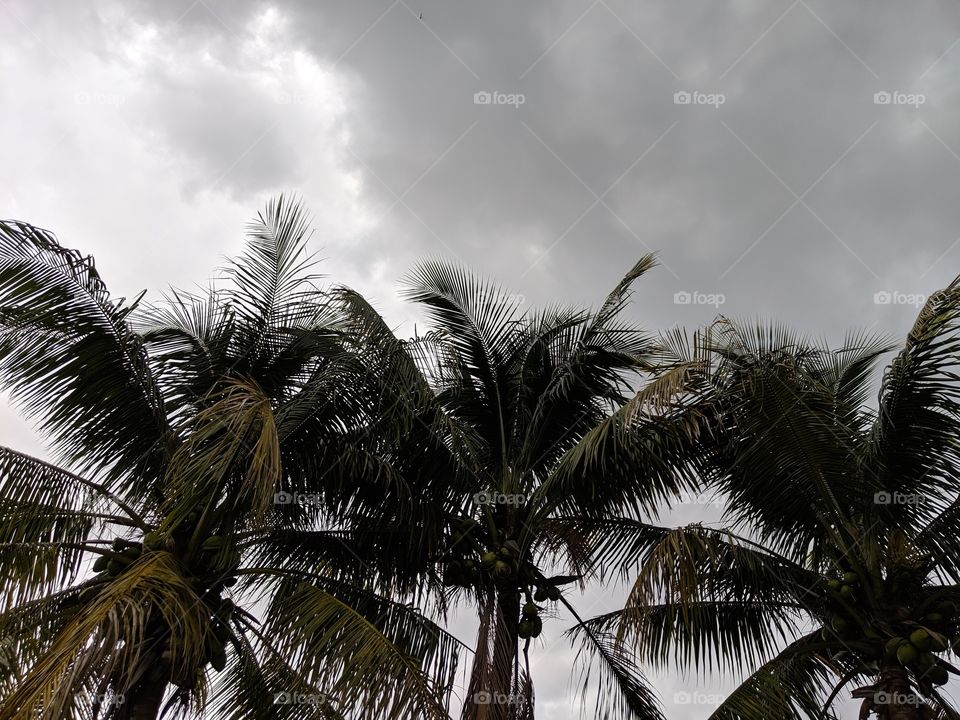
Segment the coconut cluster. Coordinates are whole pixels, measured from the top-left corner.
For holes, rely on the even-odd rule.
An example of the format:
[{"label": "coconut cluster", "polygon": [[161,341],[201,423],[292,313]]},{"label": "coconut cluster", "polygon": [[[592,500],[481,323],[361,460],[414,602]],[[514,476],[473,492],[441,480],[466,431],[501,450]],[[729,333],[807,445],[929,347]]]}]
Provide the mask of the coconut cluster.
[{"label": "coconut cluster", "polygon": [[502,532],[494,533],[476,522],[467,520],[452,534],[453,548],[458,554],[454,557],[449,557],[444,564],[442,578],[445,585],[452,587],[474,588],[489,582],[506,591],[521,590],[527,599],[518,621],[518,636],[522,639],[536,638],[541,634],[543,626],[538,603],[559,601],[563,595],[556,583],[568,580],[546,578],[523,555],[522,548],[516,539],[506,536]]},{"label": "coconut cluster", "polygon": [[[241,553],[223,536],[214,534],[207,537],[191,555],[183,561],[187,577],[199,595],[207,612],[208,623],[204,637],[203,661],[197,666],[188,668],[171,668],[171,682],[182,688],[192,689],[208,664],[218,673],[226,667],[226,647],[232,636],[230,625],[235,606],[232,600],[223,596],[224,591],[236,584],[237,578],[233,574],[240,565]],[[93,564],[93,570],[98,574],[80,596],[82,601],[92,601],[107,582],[120,576],[144,555],[164,551],[175,552],[178,546],[185,546],[189,533],[183,528],[177,540],[154,531],[147,532],[140,541],[118,538],[112,544],[111,549],[100,556]],[[170,645],[170,633],[160,622],[156,620],[148,630],[148,635],[155,636],[158,646],[162,648],[160,660],[170,665],[174,658]],[[193,513],[187,520],[190,529],[200,517]]]},{"label": "coconut cluster", "polygon": [[892,624],[869,622],[857,606],[861,593],[861,580],[856,572],[846,571],[841,578],[831,578],[826,581],[828,592],[826,605],[828,620],[820,633],[826,642],[838,638],[853,647],[865,642],[867,648],[876,648],[876,661],[881,665],[896,663],[913,672],[922,685],[941,686],[949,680],[949,671],[936,655],[960,646],[960,639],[957,615],[958,609],[954,602],[946,598],[928,597]]}]

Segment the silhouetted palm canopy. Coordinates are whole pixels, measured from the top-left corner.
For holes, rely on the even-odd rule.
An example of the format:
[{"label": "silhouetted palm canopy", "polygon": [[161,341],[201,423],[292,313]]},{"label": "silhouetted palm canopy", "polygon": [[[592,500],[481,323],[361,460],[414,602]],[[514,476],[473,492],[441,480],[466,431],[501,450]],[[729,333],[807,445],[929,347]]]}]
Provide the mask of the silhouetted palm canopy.
[{"label": "silhouetted palm canopy", "polygon": [[[381,443],[377,455],[385,461],[384,471],[401,478],[441,477],[420,507],[382,522],[418,525],[430,560],[430,583],[447,587],[447,601],[475,606],[480,627],[464,711],[466,718],[532,718],[533,692],[525,661],[532,641],[542,632],[543,618],[559,601],[572,610],[570,585],[596,577],[603,569],[607,551],[599,552],[609,523],[652,515],[661,501],[685,485],[669,458],[687,450],[678,426],[647,427],[644,435],[612,430],[604,423],[629,397],[652,352],[651,337],[624,318],[632,283],[654,264],[648,256],[637,263],[597,309],[553,307],[542,310],[526,310],[507,292],[459,267],[440,261],[423,262],[407,277],[405,295],[425,309],[430,331],[405,343],[394,338],[377,314],[354,297],[353,323],[367,328],[366,348],[402,347],[416,365],[399,360],[385,377],[385,396],[401,398],[382,423],[401,430],[374,433]],[[619,717],[660,718],[657,700],[626,652],[602,642],[592,647],[606,678],[600,702]]]},{"label": "silhouetted palm canopy", "polygon": [[834,717],[833,702],[845,690],[862,699],[862,712],[893,720],[959,717],[954,703],[938,688],[955,669],[951,655],[960,647],[960,502],[960,287],[956,282],[927,300],[904,345],[884,372],[876,408],[868,404],[876,362],[892,345],[874,338],[853,335],[841,350],[832,351],[778,327],[751,327],[723,320],[689,342],[680,332],[668,337],[673,361],[612,422],[642,434],[645,425],[669,421],[687,426],[692,451],[682,471],[694,468],[706,487],[728,501],[724,529],[694,525],[670,529],[639,523],[609,533],[601,549],[615,552],[623,576],[635,578],[625,609],[590,620],[576,631],[590,630],[615,647],[632,647],[653,666],[675,665],[702,672],[720,668],[746,674],[746,680],[710,715],[717,720]]},{"label": "silhouetted palm canopy", "polygon": [[357,507],[391,504],[420,490],[399,490],[377,470],[381,460],[367,454],[367,436],[382,413],[381,382],[367,373],[393,358],[371,351],[358,356],[350,318],[337,299],[320,290],[305,248],[308,224],[299,206],[281,198],[251,225],[245,252],[227,267],[227,283],[201,295],[175,292],[152,309],[111,298],[91,259],[60,246],[52,234],[24,223],[0,222],[0,382],[49,440],[58,465],[0,447],[0,636],[5,655],[0,665],[0,717],[154,718],[161,705],[188,714],[207,707],[223,718],[447,717],[445,708],[458,654],[457,642],[406,603],[418,599],[419,567],[378,541],[382,534]]}]

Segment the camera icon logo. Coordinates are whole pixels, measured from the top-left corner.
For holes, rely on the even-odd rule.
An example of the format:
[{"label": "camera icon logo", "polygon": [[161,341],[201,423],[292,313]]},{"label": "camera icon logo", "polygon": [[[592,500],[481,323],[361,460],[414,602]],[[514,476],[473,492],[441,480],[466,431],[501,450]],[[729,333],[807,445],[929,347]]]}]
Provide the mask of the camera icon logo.
[{"label": "camera icon logo", "polygon": [[478,492],[473,495],[474,502],[478,505],[490,505],[494,503],[494,499],[491,493],[487,492]]},{"label": "camera icon logo", "polygon": [[673,98],[674,104],[679,105],[686,105],[691,104],[692,98],[691,93],[687,91],[679,91],[674,93]]},{"label": "camera icon logo", "polygon": [[488,105],[492,103],[492,94],[487,91],[479,91],[474,94],[473,98],[474,104],[479,105]]},{"label": "camera icon logo", "polygon": [[691,293],[685,291],[681,291],[674,294],[673,299],[674,304],[682,305],[686,305],[691,304],[692,298]]},{"label": "camera icon logo", "polygon": [[878,105],[887,105],[891,104],[892,100],[891,92],[885,91],[880,91],[875,93],[874,94],[874,103]]},{"label": "camera icon logo", "polygon": [[879,291],[874,294],[873,299],[875,304],[882,305],[887,305],[891,304],[892,300],[892,294],[887,291]]},{"label": "camera icon logo", "polygon": [[274,494],[274,504],[282,505],[289,504],[293,503],[294,499],[294,495],[292,493],[284,491],[279,491]]},{"label": "camera icon logo", "polygon": [[273,704],[278,704],[283,705],[288,704],[292,704],[293,700],[291,693],[287,692],[279,692],[274,694],[273,700]]},{"label": "camera icon logo", "polygon": [[891,493],[886,491],[881,491],[874,494],[874,503],[881,505],[887,505],[891,504],[893,499]]},{"label": "camera icon logo", "polygon": [[488,691],[479,691],[474,694],[473,699],[474,704],[483,705],[488,705],[492,703],[492,694]]}]

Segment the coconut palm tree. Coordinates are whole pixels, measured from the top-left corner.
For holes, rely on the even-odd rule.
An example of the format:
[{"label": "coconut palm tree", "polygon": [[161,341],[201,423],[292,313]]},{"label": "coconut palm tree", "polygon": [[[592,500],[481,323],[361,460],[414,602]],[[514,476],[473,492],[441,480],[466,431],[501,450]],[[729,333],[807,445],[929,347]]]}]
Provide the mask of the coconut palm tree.
[{"label": "coconut palm tree", "polygon": [[[529,653],[549,617],[561,606],[575,613],[575,591],[605,567],[600,536],[591,532],[615,516],[626,519],[653,514],[661,500],[693,481],[673,471],[678,459],[691,453],[684,427],[666,422],[643,435],[608,431],[598,440],[596,429],[632,395],[631,385],[648,365],[652,350],[651,337],[624,318],[634,281],[654,265],[651,256],[639,261],[596,309],[557,307],[540,310],[521,308],[521,299],[451,263],[424,261],[405,279],[405,296],[424,309],[430,329],[407,342],[396,339],[376,312],[356,297],[348,298],[352,323],[367,330],[366,348],[402,348],[415,364],[402,360],[394,369],[400,385],[392,387],[391,373],[382,374],[385,397],[404,397],[381,424],[401,430],[374,433],[384,441],[378,452],[387,473],[407,481],[431,476],[441,478],[419,508],[378,518],[403,532],[429,529],[420,535],[430,585],[439,580],[448,589],[445,604],[474,608],[480,625],[462,716],[470,720],[532,717],[534,697],[528,666]],[[659,702],[627,652],[599,642],[593,646],[605,675],[601,701],[618,712],[617,717],[660,718]]]},{"label": "coconut palm tree", "polygon": [[408,603],[428,604],[408,563],[394,561],[402,550],[354,508],[379,502],[399,506],[419,489],[391,485],[366,438],[384,409],[368,370],[397,364],[384,352],[358,354],[339,301],[320,290],[306,246],[308,223],[300,206],[281,197],[251,224],[245,252],[228,266],[226,281],[201,294],[174,292],[153,308],[111,297],[92,259],[61,246],[51,233],[21,222],[0,222],[0,384],[50,441],[51,462],[3,446],[0,453],[0,718],[145,718],[210,711],[223,718],[445,718],[459,647],[447,633]]},{"label": "coconut palm tree", "polygon": [[699,446],[699,472],[706,487],[727,501],[723,528],[695,524],[671,529],[642,523],[611,525],[598,551],[612,551],[621,572],[635,581],[624,609],[589,620],[575,630],[601,636],[612,648],[633,647],[644,661],[662,667],[674,662],[697,671],[721,668],[747,677],[709,717],[721,720],[836,717],[834,703],[845,690],[861,701],[861,716],[895,720],[960,717],[956,704],[939,688],[958,670],[952,656],[960,647],[960,375],[960,283],[956,282],[927,300],[903,346],[884,371],[875,407],[866,401],[877,386],[872,373],[881,355],[896,347],[876,338],[853,335],[841,350],[832,351],[777,326],[753,328],[723,320],[688,343],[680,332],[669,338],[675,360],[610,423],[642,434],[644,425],[667,418],[686,425]]}]

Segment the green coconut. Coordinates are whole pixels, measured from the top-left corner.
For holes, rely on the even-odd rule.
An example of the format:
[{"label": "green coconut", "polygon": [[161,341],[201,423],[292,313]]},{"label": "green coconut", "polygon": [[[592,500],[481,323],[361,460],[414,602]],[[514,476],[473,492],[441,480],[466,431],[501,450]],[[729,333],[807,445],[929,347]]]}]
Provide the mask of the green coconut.
[{"label": "green coconut", "polygon": [[840,616],[834,616],[831,620],[831,627],[836,633],[841,634],[847,632],[850,626],[847,620]]},{"label": "green coconut", "polygon": [[896,650],[896,656],[899,663],[904,666],[910,666],[918,660],[919,652],[916,647],[909,643],[904,643]]},{"label": "green coconut", "polygon": [[908,643],[907,638],[896,636],[887,641],[884,647],[884,652],[886,657],[891,660],[897,657],[897,651],[901,645]]},{"label": "green coconut", "polygon": [[555,586],[549,586],[546,588],[547,598],[552,601],[559,601],[561,597],[561,591]]},{"label": "green coconut", "polygon": [[945,619],[952,619],[956,614],[956,605],[950,601],[942,601],[937,606],[937,612],[943,615]]},{"label": "green coconut", "polygon": [[512,568],[510,564],[502,560],[498,560],[495,564],[493,570],[494,576],[500,578],[508,578],[512,573]]},{"label": "green coconut", "polygon": [[106,570],[111,558],[107,555],[100,555],[94,563],[92,567],[95,572],[101,572]]},{"label": "green coconut", "polygon": [[481,557],[481,563],[485,568],[489,568],[494,566],[498,559],[497,553],[492,551],[486,551]]},{"label": "green coconut", "polygon": [[531,637],[533,628],[533,622],[529,619],[521,621],[518,625],[518,636],[523,639],[527,639]]},{"label": "green coconut", "polygon": [[536,602],[545,602],[548,598],[548,594],[545,588],[541,587],[538,587],[533,596]]},{"label": "green coconut", "polygon": [[849,571],[844,573],[843,578],[843,583],[850,585],[858,584],[860,580],[856,572]]},{"label": "green coconut", "polygon": [[833,578],[833,579],[828,580],[827,585],[828,588],[833,591],[839,591],[842,584],[838,579]]},{"label": "green coconut", "polygon": [[942,625],[945,619],[943,615],[937,612],[932,612],[923,617],[923,622],[926,624],[936,626]]},{"label": "green coconut", "polygon": [[919,651],[926,651],[930,649],[932,644],[932,640],[930,634],[924,628],[918,628],[911,633],[909,639],[911,644]]},{"label": "green coconut", "polygon": [[839,594],[843,599],[852,601],[855,596],[855,590],[851,585],[845,584],[840,587]]},{"label": "green coconut", "polygon": [[536,616],[539,612],[539,608],[534,602],[528,602],[523,605],[522,611],[522,615],[526,617],[532,616]]}]

